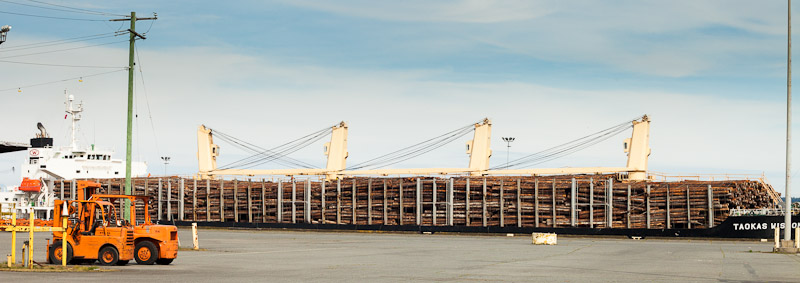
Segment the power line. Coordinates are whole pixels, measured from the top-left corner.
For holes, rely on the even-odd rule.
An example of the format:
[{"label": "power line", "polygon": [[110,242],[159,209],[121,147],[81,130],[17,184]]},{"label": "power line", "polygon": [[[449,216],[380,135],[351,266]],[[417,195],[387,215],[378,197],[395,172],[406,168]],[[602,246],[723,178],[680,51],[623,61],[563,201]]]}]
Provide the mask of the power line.
[{"label": "power line", "polygon": [[71,7],[63,5],[55,4],[41,1],[33,0],[28,0],[28,1],[41,4],[65,8],[78,11],[90,12],[90,13],[107,15],[120,16],[125,16],[127,15],[109,13],[105,12],[91,10],[87,9]]},{"label": "power line", "polygon": [[0,11],[0,13],[15,15],[21,16],[25,16],[41,18],[55,19],[62,20],[83,21],[106,21],[108,20],[94,19],[73,18],[47,16],[19,13],[4,11]]},{"label": "power line", "polygon": [[138,64],[138,70],[140,74],[139,78],[140,78],[144,92],[144,96],[150,122],[152,130],[154,134],[153,136],[157,152],[160,157],[160,152],[158,144],[158,138],[157,140],[158,135],[155,134],[155,129],[153,120],[152,113],[149,103],[145,82],[142,70],[143,70],[143,65],[139,57],[139,53],[138,46],[139,45],[135,46],[136,56]]},{"label": "power line", "polygon": [[[3,48],[0,52],[8,52],[17,51],[21,49],[31,49],[64,44],[85,41],[94,40],[104,38],[108,38],[117,36],[116,33],[107,33],[95,35],[78,37],[69,39],[58,40],[27,44],[8,47]],[[123,33],[118,34],[120,35],[128,33],[127,32]]]},{"label": "power line", "polygon": [[[103,33],[99,34],[89,35],[71,38],[56,40],[43,42],[33,43],[21,45],[14,46],[13,48],[25,47],[30,46],[60,42],[79,39],[108,35],[115,34],[113,33]],[[3,51],[4,50],[10,49],[12,48],[4,47]]]},{"label": "power line", "polygon": [[23,88],[28,88],[38,86],[46,85],[56,83],[73,80],[85,78],[90,77],[99,76],[112,73],[123,71],[127,70],[127,68],[125,69],[117,70],[106,72],[87,75],[60,80],[41,83],[11,88],[4,89],[0,89],[0,92],[16,90],[19,90]]},{"label": "power line", "polygon": [[23,64],[26,65],[49,66],[56,67],[62,67],[85,68],[107,68],[111,69],[114,68],[121,69],[125,69],[128,67],[112,66],[103,66],[81,65],[72,65],[54,64],[40,63],[30,62],[10,61],[4,60],[0,60],[0,63]]},{"label": "power line", "polygon": [[[18,5],[37,8],[51,10],[67,12],[74,13],[78,13],[92,15],[100,16],[104,16],[108,13],[96,12],[90,12],[80,11],[65,9],[46,7],[36,5],[21,3],[13,1],[5,0],[0,0],[0,2],[4,2]],[[36,1],[31,1],[34,2]]]},{"label": "power line", "polygon": [[19,57],[44,54],[57,52],[73,50],[101,46],[113,44],[118,43],[128,42],[128,40],[124,40],[122,41],[118,41],[110,42],[99,44],[85,46],[77,47],[62,49],[46,51],[33,53],[22,54],[2,57],[0,57],[0,59],[3,59]]},{"label": "power line", "polygon": [[155,21],[150,21],[150,24],[148,28],[143,34],[147,34],[151,29],[152,28]]}]

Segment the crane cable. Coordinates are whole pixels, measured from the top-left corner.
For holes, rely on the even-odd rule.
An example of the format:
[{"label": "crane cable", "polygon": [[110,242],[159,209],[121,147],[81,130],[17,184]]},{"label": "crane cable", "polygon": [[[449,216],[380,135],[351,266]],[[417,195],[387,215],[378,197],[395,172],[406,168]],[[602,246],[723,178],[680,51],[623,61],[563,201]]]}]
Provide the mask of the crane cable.
[{"label": "crane cable", "polygon": [[293,152],[292,149],[298,149],[304,147],[302,143],[295,144],[293,147],[289,147],[279,152],[275,152],[275,150],[280,149],[283,145],[278,147],[275,149],[265,149],[226,134],[212,130],[218,137],[235,145],[242,149],[255,153],[255,155],[247,157],[224,166],[221,168],[226,169],[248,166],[248,168],[274,161],[285,165],[296,166],[304,168],[311,168],[314,166],[302,161],[290,158],[284,155]]},{"label": "crane cable", "polygon": [[368,168],[379,168],[388,166],[414,158],[439,148],[473,131],[474,124],[470,124],[435,137],[407,147],[385,154],[363,162],[355,164],[346,169],[353,170]]},{"label": "crane cable", "polygon": [[214,135],[218,137],[222,140],[230,143],[242,149],[255,153],[255,154],[230,163],[220,167],[222,169],[239,168],[243,167],[248,168],[274,161],[285,164],[288,164],[305,168],[314,168],[314,166],[308,163],[288,157],[287,155],[306,147],[330,134],[330,126],[307,135],[280,145],[271,149],[266,149],[211,128]]},{"label": "crane cable", "polygon": [[640,117],[635,119],[629,120],[611,127],[588,135],[532,154],[511,161],[505,165],[492,167],[490,170],[494,170],[501,169],[524,166],[530,166],[542,163],[563,157],[599,143],[627,130],[632,127],[632,122],[642,118]]},{"label": "crane cable", "polygon": [[260,151],[255,151],[257,154],[239,161],[238,163],[226,166],[228,167],[233,167],[250,168],[273,161],[283,161],[295,166],[312,169],[314,166],[308,163],[298,160],[289,158],[287,155],[297,151],[323,138],[328,135],[326,132],[321,132],[311,137],[294,143],[290,146],[276,152],[277,149],[267,150],[269,149],[263,149]]}]

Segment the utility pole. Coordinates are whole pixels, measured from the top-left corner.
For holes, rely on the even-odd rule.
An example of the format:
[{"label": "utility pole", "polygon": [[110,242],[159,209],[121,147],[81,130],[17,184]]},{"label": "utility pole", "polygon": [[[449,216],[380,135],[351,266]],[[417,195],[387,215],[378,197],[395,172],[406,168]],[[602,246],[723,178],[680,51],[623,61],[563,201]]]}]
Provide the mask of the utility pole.
[{"label": "utility pole", "polygon": [[[127,110],[127,128],[126,151],[126,168],[125,191],[125,195],[131,195],[132,191],[131,180],[132,144],[133,97],[133,88],[134,62],[135,41],[137,36],[142,39],[147,39],[144,35],[140,34],[135,31],[135,24],[137,20],[157,20],[157,14],[150,18],[136,18],[136,12],[131,12],[130,17],[125,19],[113,19],[109,21],[130,21],[130,27],[128,30],[130,35],[129,52],[128,83]],[[125,219],[130,221],[130,201],[126,199],[124,203],[123,211]]]},{"label": "utility pole", "polygon": [[502,137],[502,138],[506,143],[507,141],[507,160],[506,169],[510,168],[509,167],[510,146],[510,143],[514,141],[516,139],[513,137]]},{"label": "utility pole", "polygon": [[788,9],[787,16],[788,23],[787,27],[788,31],[787,44],[787,112],[786,145],[786,162],[785,185],[785,199],[784,203],[785,207],[785,217],[784,243],[791,241],[791,220],[792,216],[790,187],[791,157],[791,102],[792,104],[791,95],[791,0],[787,0]]}]

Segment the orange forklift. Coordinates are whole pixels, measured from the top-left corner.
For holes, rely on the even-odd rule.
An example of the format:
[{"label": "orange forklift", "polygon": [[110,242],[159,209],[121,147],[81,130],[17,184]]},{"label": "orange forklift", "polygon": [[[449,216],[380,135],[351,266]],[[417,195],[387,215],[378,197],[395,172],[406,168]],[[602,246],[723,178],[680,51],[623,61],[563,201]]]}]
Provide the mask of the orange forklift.
[{"label": "orange forklift", "polygon": [[[116,209],[112,203],[106,201],[94,200],[87,201],[83,200],[69,201],[55,200],[53,227],[59,227],[64,217],[68,219],[66,232],[53,232],[53,244],[48,246],[48,258],[51,263],[59,263],[65,255],[67,262],[91,261],[98,260],[100,265],[123,265],[133,258],[134,229],[118,216]],[[62,248],[62,243],[65,239],[67,243],[66,253]],[[66,209],[66,216],[61,215]]]},{"label": "orange forklift", "polygon": [[[134,240],[135,247],[134,252],[134,258],[138,264],[151,265],[155,263],[163,265],[168,265],[177,257],[178,247],[178,242],[177,227],[173,225],[162,225],[152,223],[149,212],[149,196],[143,196],[114,195],[102,194],[93,194],[90,199],[93,201],[105,201],[119,206],[124,199],[130,200],[131,204],[131,215]],[[137,206],[141,208],[139,215],[134,215]],[[143,218],[136,218],[140,216]]]},{"label": "orange forklift", "polygon": [[129,200],[131,204],[131,225],[133,229],[134,245],[134,258],[138,264],[150,265],[155,263],[164,265],[172,263],[178,255],[178,228],[173,225],[166,225],[154,224],[150,219],[150,197],[146,196],[137,196],[102,194],[96,194],[97,190],[102,187],[100,183],[89,181],[78,181],[77,186],[78,199],[110,202],[119,208],[122,201]]},{"label": "orange forklift", "polygon": [[[126,221],[121,217],[115,217],[110,224],[115,224],[120,227],[126,227],[131,232],[125,231],[133,237],[126,238],[126,244],[133,252],[133,257],[138,264],[151,265],[155,263],[166,265],[171,263],[177,256],[178,246],[177,227],[173,225],[158,225],[152,223],[149,212],[149,196],[137,196],[102,194],[95,194],[96,190],[102,185],[91,181],[77,181],[78,201],[72,202],[99,203],[108,205],[112,211],[116,207],[121,207],[122,201],[129,200],[131,204],[130,208],[131,222]],[[129,258],[120,260],[117,264],[126,265]],[[52,222],[56,225],[62,221],[58,217]],[[61,232],[54,232],[54,243],[53,248],[55,248],[56,234]],[[51,260],[55,257],[59,263],[61,257],[50,256]],[[54,215],[60,215],[60,210],[55,210]],[[58,242],[57,250],[61,249],[60,242]],[[142,209],[137,214],[137,207]],[[68,254],[72,251],[68,247]],[[92,230],[87,232],[97,232]]]}]

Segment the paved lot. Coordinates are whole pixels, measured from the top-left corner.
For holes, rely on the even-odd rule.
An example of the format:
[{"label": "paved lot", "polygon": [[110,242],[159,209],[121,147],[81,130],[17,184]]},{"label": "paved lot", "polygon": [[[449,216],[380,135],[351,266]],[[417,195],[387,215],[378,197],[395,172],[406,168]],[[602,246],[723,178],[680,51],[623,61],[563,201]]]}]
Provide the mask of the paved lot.
[{"label": "paved lot", "polygon": [[[350,232],[206,230],[200,232],[201,247],[208,251],[181,251],[175,262],[168,266],[139,266],[134,263],[118,268],[118,272],[94,273],[27,273],[5,272],[0,273],[3,282],[54,280],[81,281],[197,282],[220,281],[236,282],[277,281],[283,282],[334,281],[488,281],[586,282],[702,282],[713,281],[736,282],[800,282],[800,256],[766,253],[772,249],[770,243],[751,241],[660,239],[630,240],[626,238],[591,238],[561,237],[557,246],[531,246],[529,235],[514,237],[472,235],[356,233]],[[9,254],[10,233],[0,233],[0,255]],[[36,261],[45,261],[42,241],[48,233],[38,233]],[[191,245],[190,230],[182,229],[179,234],[184,248]]]}]

